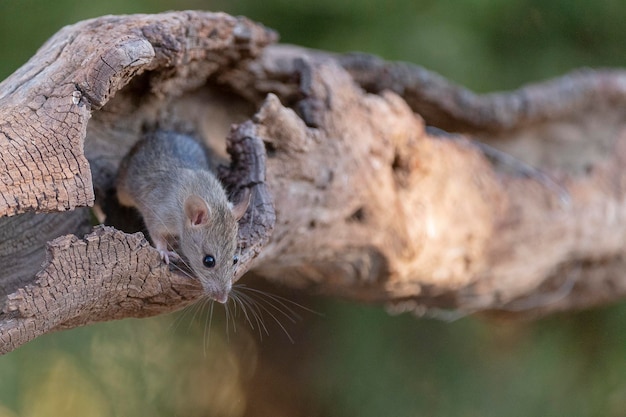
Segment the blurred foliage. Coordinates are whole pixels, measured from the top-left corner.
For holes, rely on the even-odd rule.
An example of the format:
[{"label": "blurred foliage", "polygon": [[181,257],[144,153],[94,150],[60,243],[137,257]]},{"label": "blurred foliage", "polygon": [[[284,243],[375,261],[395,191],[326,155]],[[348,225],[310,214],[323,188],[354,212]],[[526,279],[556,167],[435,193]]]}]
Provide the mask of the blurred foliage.
[{"label": "blurred foliage", "polygon": [[4,54],[0,64],[0,77],[3,78],[28,59],[39,46],[62,26],[84,19],[106,14],[151,13],[173,9],[195,9],[218,10],[247,16],[279,31],[283,42],[343,52],[356,50],[374,53],[387,59],[415,62],[477,91],[515,88],[526,81],[552,77],[579,66],[624,66],[626,59],[620,51],[626,40],[623,24],[626,19],[626,6],[619,0],[476,0],[459,1],[453,0],[327,0],[307,1],[273,0],[210,0],[149,0],[94,2],[83,2],[76,0],[58,0],[55,4],[34,0],[0,0],[0,49]]},{"label": "blurred foliage", "polygon": [[411,317],[388,318],[380,310],[334,303],[324,312],[334,320],[319,335],[324,347],[314,384],[320,400],[327,406],[327,416],[478,416],[482,417],[513,416],[626,416],[626,336],[620,331],[626,318],[626,306],[552,318],[536,323],[488,322],[472,319],[447,324],[430,320],[416,320]]},{"label": "blurred foliage", "polygon": [[[277,325],[261,345],[256,330],[244,331],[244,318],[239,316],[237,333],[230,322],[217,318],[209,329],[206,310],[149,319],[108,323],[45,336],[0,359],[0,417],[56,415],[71,416],[254,416],[258,398],[249,393],[267,386],[264,398],[277,410],[281,409],[280,391],[309,399],[298,414],[276,412],[272,415],[343,416],[626,416],[626,334],[621,330],[626,319],[626,305],[552,318],[534,323],[503,323],[467,318],[451,324],[406,316],[390,317],[380,308],[327,300],[315,300],[323,318],[306,313],[304,322],[292,324],[282,318],[296,342],[292,346]],[[0,0],[0,80],[26,61],[44,41],[64,25],[105,14],[151,13],[172,9],[220,10],[247,16],[279,31],[283,42],[342,52],[356,50],[377,54],[387,59],[414,62],[477,91],[518,88],[522,83],[559,75],[580,66],[626,66],[620,49],[625,43],[626,3],[616,0],[468,0],[463,2],[450,0],[324,0],[295,2],[288,0],[178,0],[113,0],[108,2]],[[267,366],[273,367],[274,381],[258,381]],[[296,357],[296,365],[279,365],[290,353]],[[268,350],[278,359],[264,366]]]},{"label": "blurred foliage", "polygon": [[245,401],[242,383],[249,379],[256,357],[254,341],[247,332],[227,333],[205,324],[206,310],[200,314],[204,320],[195,320],[196,313],[192,314],[183,313],[152,319],[107,323],[43,337],[0,359],[0,404],[16,413],[12,414],[0,408],[0,416],[70,416],[93,417],[116,416],[237,416],[243,414]]}]

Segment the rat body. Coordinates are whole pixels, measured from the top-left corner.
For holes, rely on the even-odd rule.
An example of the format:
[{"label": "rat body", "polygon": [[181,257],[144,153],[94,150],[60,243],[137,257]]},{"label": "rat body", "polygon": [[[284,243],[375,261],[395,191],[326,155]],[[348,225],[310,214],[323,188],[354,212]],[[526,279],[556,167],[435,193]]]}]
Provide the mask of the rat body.
[{"label": "rat body", "polygon": [[238,220],[245,214],[249,198],[243,198],[241,202],[234,206],[229,202],[224,189],[210,169],[208,158],[202,145],[189,136],[169,131],[155,131],[146,134],[122,161],[117,178],[117,194],[119,202],[123,205],[137,208],[143,217],[147,230],[163,260],[169,264],[169,259],[179,259],[178,254],[168,250],[168,240],[174,238],[178,239],[180,251],[190,267],[199,279],[206,293],[218,302],[225,303],[232,286],[236,259]]}]

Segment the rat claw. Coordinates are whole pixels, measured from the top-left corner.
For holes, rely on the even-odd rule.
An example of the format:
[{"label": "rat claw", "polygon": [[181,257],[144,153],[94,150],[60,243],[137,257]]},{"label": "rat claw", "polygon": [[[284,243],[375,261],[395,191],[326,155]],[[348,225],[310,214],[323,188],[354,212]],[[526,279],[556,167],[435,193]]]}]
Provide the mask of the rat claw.
[{"label": "rat claw", "polygon": [[159,250],[160,255],[162,260],[164,261],[166,265],[169,265],[170,261],[170,257],[175,261],[180,260],[180,257],[176,252],[164,250]]},{"label": "rat claw", "polygon": [[169,265],[169,257],[167,251],[159,250],[159,253],[161,258],[165,263],[165,264]]}]

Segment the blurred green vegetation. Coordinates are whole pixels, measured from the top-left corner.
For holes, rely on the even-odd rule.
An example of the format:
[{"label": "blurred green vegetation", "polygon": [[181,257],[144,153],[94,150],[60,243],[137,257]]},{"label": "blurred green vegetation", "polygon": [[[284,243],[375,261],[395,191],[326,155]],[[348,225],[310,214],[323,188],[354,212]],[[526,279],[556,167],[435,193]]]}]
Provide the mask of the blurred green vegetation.
[{"label": "blurred green vegetation", "polygon": [[[305,317],[304,322],[289,325],[287,330],[295,334],[293,346],[275,325],[270,336],[272,349],[298,352],[299,366],[275,370],[308,400],[301,415],[322,416],[626,416],[626,333],[620,330],[626,321],[626,306],[622,305],[528,323],[503,323],[467,318],[451,324],[406,316],[390,317],[380,308],[335,301],[309,299],[324,316]],[[45,40],[64,25],[105,14],[150,13],[173,9],[207,9],[245,15],[278,30],[283,42],[343,52],[357,50],[421,65],[480,92],[516,88],[526,82],[552,77],[581,66],[626,66],[620,49],[625,43],[626,3],[616,0],[468,0],[464,2],[449,0],[325,0],[295,2],[287,0],[182,1],[162,0],[111,1],[107,2],[0,0],[0,78],[4,78],[26,61]],[[254,373],[262,368],[268,337],[259,345],[259,337],[238,319],[238,332],[222,319],[216,318],[208,334],[205,311],[198,314],[183,313],[151,319],[115,322],[47,335],[0,359],[0,416],[242,416],[250,402],[247,391],[259,386]],[[280,401],[268,398],[280,411]],[[246,415],[256,416],[249,408]]]},{"label": "blurred green vegetation", "polygon": [[35,0],[0,0],[0,50],[4,51],[0,64],[0,77],[5,77],[28,59],[41,44],[62,26],[106,14],[151,13],[175,9],[190,9],[219,10],[247,16],[279,31],[283,42],[343,52],[356,50],[374,53],[391,60],[402,60],[420,64],[470,88],[480,91],[515,88],[525,82],[559,75],[575,67],[588,66],[624,66],[626,59],[621,52],[626,39],[623,23],[626,19],[626,5],[619,0],[468,0],[461,2],[454,0],[320,0],[314,1],[266,0],[262,2],[253,0],[149,0],[94,2],[83,2],[76,0],[60,0],[52,4]]}]

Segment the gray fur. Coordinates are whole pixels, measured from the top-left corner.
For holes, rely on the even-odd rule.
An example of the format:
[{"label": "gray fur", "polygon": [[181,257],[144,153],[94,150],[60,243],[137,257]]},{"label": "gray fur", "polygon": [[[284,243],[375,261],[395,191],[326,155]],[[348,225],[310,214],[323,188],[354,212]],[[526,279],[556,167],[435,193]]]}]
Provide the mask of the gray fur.
[{"label": "gray fur", "polygon": [[[191,137],[174,132],[156,131],[148,134],[138,142],[121,163],[117,181],[118,198],[121,204],[137,208],[142,215],[149,233],[159,250],[158,239],[178,239],[181,253],[202,284],[208,295],[224,303],[231,288],[234,271],[233,259],[237,246],[238,224],[231,211],[232,207],[221,184],[210,170],[209,163],[204,148]],[[208,223],[195,227],[185,213],[185,202],[192,194],[200,197],[209,209]],[[216,261],[215,267],[209,269],[203,265],[204,255],[212,255]],[[167,263],[170,253],[160,251]]]}]

